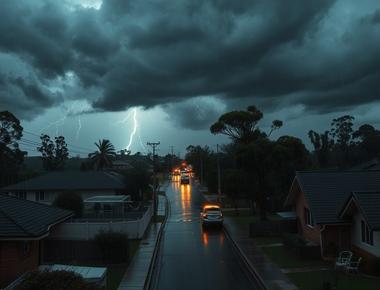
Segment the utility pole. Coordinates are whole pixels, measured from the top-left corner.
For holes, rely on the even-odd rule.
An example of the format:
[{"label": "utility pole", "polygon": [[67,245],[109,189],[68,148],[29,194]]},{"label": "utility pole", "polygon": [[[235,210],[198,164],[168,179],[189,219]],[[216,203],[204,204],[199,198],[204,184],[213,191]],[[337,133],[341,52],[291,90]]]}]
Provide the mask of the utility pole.
[{"label": "utility pole", "polygon": [[156,148],[159,144],[160,146],[160,142],[147,142],[147,145],[152,147],[153,159],[153,174],[154,178],[153,185],[153,214],[156,218],[157,214],[157,188],[158,186],[156,172]]},{"label": "utility pole", "polygon": [[170,169],[169,167],[170,173],[173,169],[174,165],[173,158],[174,160],[174,146],[170,146],[171,150],[170,161]]},{"label": "utility pole", "polygon": [[218,182],[218,200],[221,204],[221,175],[220,166],[219,149],[219,144],[217,144],[217,166]]}]

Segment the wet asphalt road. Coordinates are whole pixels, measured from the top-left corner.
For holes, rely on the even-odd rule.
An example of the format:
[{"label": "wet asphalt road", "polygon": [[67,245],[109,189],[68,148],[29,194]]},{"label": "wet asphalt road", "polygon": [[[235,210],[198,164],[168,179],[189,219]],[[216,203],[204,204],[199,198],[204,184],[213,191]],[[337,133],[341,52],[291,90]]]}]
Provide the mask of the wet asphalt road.
[{"label": "wet asphalt road", "polygon": [[165,290],[215,290],[224,289],[228,290],[237,289],[255,289],[250,281],[247,277],[233,248],[221,229],[209,229],[203,230],[200,223],[200,209],[203,199],[200,193],[198,186],[193,184],[187,185],[180,185],[178,181],[173,181],[168,187],[166,191],[170,204],[170,212],[162,240],[161,246],[153,279],[154,281],[152,289]]}]

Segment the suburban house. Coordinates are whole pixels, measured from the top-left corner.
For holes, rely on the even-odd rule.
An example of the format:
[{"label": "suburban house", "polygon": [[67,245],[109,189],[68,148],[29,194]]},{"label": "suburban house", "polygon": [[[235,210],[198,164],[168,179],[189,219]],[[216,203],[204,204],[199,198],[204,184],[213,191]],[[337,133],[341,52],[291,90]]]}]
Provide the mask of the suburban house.
[{"label": "suburban house", "polygon": [[340,219],[351,222],[351,233],[352,231],[351,239],[352,249],[361,256],[373,256],[380,257],[380,192],[353,192],[348,198],[340,213]]},{"label": "suburban house", "polygon": [[95,196],[115,195],[116,194],[125,194],[126,187],[122,176],[114,172],[96,171],[58,171],[49,173],[33,178],[0,189],[1,192],[20,198],[47,204],[52,204],[56,197],[59,193],[68,191],[75,192],[81,195],[83,200]]},{"label": "suburban house", "polygon": [[3,288],[22,275],[29,271],[37,269],[41,262],[41,241],[50,234],[51,229],[74,215],[69,211],[52,207],[38,203],[19,199],[2,194],[0,194],[0,288]]},{"label": "suburban house", "polygon": [[307,171],[305,172],[297,172],[285,203],[286,206],[292,206],[297,216],[299,234],[309,241],[321,247],[321,255],[325,256],[338,251],[350,249],[355,251],[362,256],[375,256],[380,257],[380,236],[377,232],[380,228],[380,171]]}]

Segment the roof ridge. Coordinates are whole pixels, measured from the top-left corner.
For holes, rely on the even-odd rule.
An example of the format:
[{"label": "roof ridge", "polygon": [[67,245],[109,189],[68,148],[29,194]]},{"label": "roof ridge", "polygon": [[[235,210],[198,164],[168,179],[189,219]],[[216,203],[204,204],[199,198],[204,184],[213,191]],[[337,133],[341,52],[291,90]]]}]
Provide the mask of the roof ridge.
[{"label": "roof ridge", "polygon": [[[25,232],[30,235],[34,234],[32,233],[19,224],[16,220],[4,211],[1,207],[0,205],[0,210],[3,214],[5,216],[21,229]],[[3,195],[2,193],[1,195]]]},{"label": "roof ridge", "polygon": [[34,204],[39,205],[39,206],[51,209],[63,211],[67,212],[71,212],[68,210],[64,209],[51,205],[49,205],[35,201],[30,200],[26,199],[21,199],[14,196],[11,196],[0,192],[0,196],[3,196],[7,198],[10,198],[18,200],[22,202]]}]

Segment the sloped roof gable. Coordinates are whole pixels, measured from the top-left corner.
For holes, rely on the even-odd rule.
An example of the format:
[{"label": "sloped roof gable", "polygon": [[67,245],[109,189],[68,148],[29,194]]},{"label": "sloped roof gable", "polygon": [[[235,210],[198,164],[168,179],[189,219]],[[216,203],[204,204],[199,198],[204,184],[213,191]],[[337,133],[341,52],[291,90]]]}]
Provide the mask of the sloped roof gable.
[{"label": "sloped roof gable", "polygon": [[122,178],[119,174],[100,171],[58,171],[43,175],[8,186],[2,189],[2,191],[24,191],[29,190],[33,191],[42,190],[101,190],[120,190],[126,188]]},{"label": "sloped roof gable", "polygon": [[352,192],[357,192],[380,191],[380,171],[331,171],[327,172],[319,171],[309,171],[305,172],[298,172],[296,177],[314,216],[316,224],[328,224],[341,223],[342,221],[339,217],[339,212],[344,203]]},{"label": "sloped roof gable", "polygon": [[0,239],[25,238],[25,239],[32,238],[38,238],[48,233],[50,227],[55,224],[71,217],[73,213],[69,211],[26,200],[17,199],[4,194],[0,194]]}]

